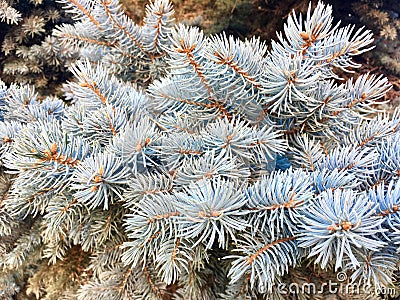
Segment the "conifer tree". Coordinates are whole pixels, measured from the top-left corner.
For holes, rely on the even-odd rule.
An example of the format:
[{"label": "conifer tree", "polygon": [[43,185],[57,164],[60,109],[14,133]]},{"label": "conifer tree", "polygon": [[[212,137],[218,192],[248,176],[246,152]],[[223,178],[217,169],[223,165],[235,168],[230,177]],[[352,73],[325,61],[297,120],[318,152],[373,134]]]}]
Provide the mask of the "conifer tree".
[{"label": "conifer tree", "polygon": [[[0,295],[7,300],[22,295],[40,299],[325,299],[328,295],[353,299],[379,299],[386,289],[397,290],[395,276],[398,271],[400,234],[400,110],[389,113],[379,111],[379,105],[390,86],[386,77],[367,74],[345,80],[339,74],[354,72],[359,65],[352,58],[372,48],[372,32],[352,26],[341,27],[333,22],[331,7],[321,2],[304,16],[291,13],[281,34],[269,50],[264,42],[256,38],[240,40],[224,34],[205,36],[200,29],[173,23],[173,7],[168,0],[156,0],[149,3],[142,26],[135,24],[125,14],[116,0],[60,0],[77,22],[58,27],[55,34],[83,57],[70,68],[75,78],[64,86],[67,103],[54,97],[41,98],[32,86],[0,85],[0,156],[1,160],[0,241]],[[323,290],[324,284],[344,280],[362,287],[353,295]],[[287,292],[290,285],[312,284],[318,292]]]}]

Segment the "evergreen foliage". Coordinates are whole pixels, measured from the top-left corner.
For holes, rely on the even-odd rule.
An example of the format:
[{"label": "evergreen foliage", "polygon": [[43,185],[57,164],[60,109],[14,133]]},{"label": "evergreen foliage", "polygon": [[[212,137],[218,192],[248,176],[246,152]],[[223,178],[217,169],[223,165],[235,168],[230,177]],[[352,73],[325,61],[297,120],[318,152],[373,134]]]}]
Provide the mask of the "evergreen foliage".
[{"label": "evergreen foliage", "polygon": [[10,5],[7,1],[3,0],[0,3],[0,20],[1,22],[5,22],[8,24],[17,24],[21,19],[21,13]]},{"label": "evergreen foliage", "polygon": [[[55,92],[57,86],[69,76],[68,65],[78,58],[78,53],[76,53],[70,48],[62,46],[55,36],[51,36],[54,25],[69,21],[57,5],[56,1],[42,0],[24,0],[16,1],[8,0],[6,1],[0,1],[0,23],[4,18],[12,24],[8,26],[4,24],[1,25],[0,45],[0,60],[2,81],[8,84],[32,84],[39,90],[47,95]],[[13,4],[18,1],[15,5],[21,12],[17,11],[8,5]],[[62,95],[61,90],[57,94]]]},{"label": "evergreen foliage", "polygon": [[373,30],[377,43],[377,49],[369,55],[373,59],[378,61],[385,69],[398,76],[400,73],[400,57],[399,50],[400,20],[397,13],[392,10],[393,8],[398,10],[398,3],[394,2],[392,3],[367,0],[363,0],[352,3],[352,11],[358,16],[361,22]]},{"label": "evergreen foliage", "polygon": [[305,16],[289,15],[284,31],[270,49],[257,38],[241,40],[222,34],[207,37],[197,28],[173,24],[173,6],[166,0],[150,1],[142,27],[133,23],[124,13],[116,0],[60,0],[77,22],[58,27],[57,34],[74,53],[78,48],[83,57],[70,68],[75,78],[64,86],[68,103],[54,97],[40,98],[33,86],[0,84],[0,154],[2,175],[0,185],[3,196],[0,201],[0,296],[7,300],[21,293],[41,299],[323,299],[328,294],[285,294],[278,289],[281,285],[313,283],[318,291],[325,280],[337,281],[336,272],[346,272],[349,282],[372,287],[370,291],[361,290],[351,299],[379,299],[379,288],[397,288],[395,278],[398,269],[400,236],[400,110],[391,114],[379,111],[379,105],[390,86],[386,78],[367,74],[345,80],[339,76],[360,66],[352,58],[372,48],[372,34],[369,30],[333,25],[331,6],[320,3]]}]

